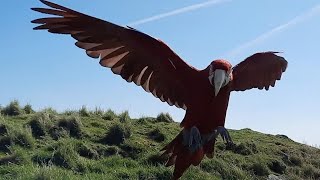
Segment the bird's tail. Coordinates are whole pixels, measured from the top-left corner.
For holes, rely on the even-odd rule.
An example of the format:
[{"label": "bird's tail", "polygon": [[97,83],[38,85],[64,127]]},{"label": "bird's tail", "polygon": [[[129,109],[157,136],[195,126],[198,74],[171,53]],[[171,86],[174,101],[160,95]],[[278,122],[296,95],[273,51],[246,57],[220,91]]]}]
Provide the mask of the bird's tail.
[{"label": "bird's tail", "polygon": [[166,164],[166,166],[168,166],[175,165],[174,169],[173,178],[171,179],[175,180],[178,179],[182,176],[186,169],[188,169],[191,165],[198,166],[206,153],[206,157],[212,158],[214,149],[215,138],[208,142],[203,145],[201,145],[195,149],[190,148],[190,146],[186,145],[185,139],[186,141],[185,134],[183,129],[171,142],[162,149],[164,152],[162,155],[170,156]]}]

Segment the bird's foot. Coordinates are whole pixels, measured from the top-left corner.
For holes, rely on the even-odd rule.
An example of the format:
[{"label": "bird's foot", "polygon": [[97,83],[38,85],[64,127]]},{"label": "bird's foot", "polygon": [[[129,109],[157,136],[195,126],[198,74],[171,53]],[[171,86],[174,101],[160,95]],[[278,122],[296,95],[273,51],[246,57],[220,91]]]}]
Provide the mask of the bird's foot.
[{"label": "bird's foot", "polygon": [[224,142],[226,142],[226,145],[230,147],[234,146],[234,144],[229,133],[226,128],[222,126],[218,126],[215,130],[216,134],[216,137],[220,134]]},{"label": "bird's foot", "polygon": [[197,127],[194,126],[189,130],[184,129],[183,132],[183,144],[188,147],[191,152],[194,152],[198,150],[202,145],[202,140],[201,135]]},{"label": "bird's foot", "polygon": [[216,137],[220,134],[224,142],[226,143],[228,149],[234,147],[234,144],[229,133],[225,127],[221,126],[219,126],[210,133],[203,135],[200,134],[199,129],[195,126],[194,126],[189,130],[184,129],[183,132],[183,145],[188,147],[188,149],[192,152],[194,152],[201,148],[203,145],[212,140],[218,138]]}]

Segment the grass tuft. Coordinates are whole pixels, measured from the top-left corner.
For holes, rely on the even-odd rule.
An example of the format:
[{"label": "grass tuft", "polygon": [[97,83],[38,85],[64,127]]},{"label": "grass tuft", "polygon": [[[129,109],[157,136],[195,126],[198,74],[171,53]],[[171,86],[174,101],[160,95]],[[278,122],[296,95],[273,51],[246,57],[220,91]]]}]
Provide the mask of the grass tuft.
[{"label": "grass tuft", "polygon": [[99,108],[101,107],[96,107],[93,113],[95,116],[102,117],[104,113],[103,109]]},{"label": "grass tuft", "polygon": [[58,122],[58,127],[61,127],[68,131],[70,136],[73,137],[77,138],[81,138],[83,134],[82,130],[82,126],[83,126],[79,117],[73,116],[67,116],[63,118],[61,118]]},{"label": "grass tuft", "polygon": [[0,136],[3,136],[8,134],[8,131],[6,125],[2,124],[0,124]]},{"label": "grass tuft", "polygon": [[44,113],[38,113],[34,115],[28,123],[31,128],[32,134],[35,138],[40,138],[46,135],[46,131],[47,127],[50,127],[52,123],[50,118],[48,114]]},{"label": "grass tuft", "polygon": [[119,116],[119,120],[121,123],[125,123],[129,121],[130,119],[130,117],[128,111],[126,111],[122,112]]},{"label": "grass tuft", "polygon": [[231,150],[235,153],[243,155],[249,155],[254,154],[258,152],[256,145],[254,142],[244,142],[246,143],[241,143],[237,145],[231,147],[227,147],[232,149]]},{"label": "grass tuft", "polygon": [[69,132],[65,129],[63,127],[53,126],[49,129],[49,133],[52,138],[52,139],[57,140],[61,138],[65,138],[69,136]]},{"label": "grass tuft", "polygon": [[260,176],[264,176],[269,175],[268,167],[263,163],[261,162],[256,162],[252,164],[249,168],[255,175]]},{"label": "grass tuft", "polygon": [[97,159],[99,156],[98,152],[93,148],[86,144],[82,143],[78,143],[76,146],[76,150],[79,155],[83,157],[85,157],[91,159]]},{"label": "grass tuft", "polygon": [[18,156],[15,154],[11,155],[8,155],[0,158],[0,165],[16,164],[18,164],[20,162]]},{"label": "grass tuft", "polygon": [[113,111],[109,109],[108,111],[107,109],[107,111],[103,113],[102,118],[102,119],[107,120],[113,120],[117,118],[117,116],[114,111]]},{"label": "grass tuft", "polygon": [[161,155],[161,154],[157,152],[157,153],[150,154],[147,158],[146,161],[147,164],[150,164],[156,166],[164,165],[167,161],[169,157],[166,155]]},{"label": "grass tuft", "polygon": [[102,156],[106,157],[115,155],[119,154],[119,150],[120,151],[118,146],[109,146],[101,145],[97,145],[94,147],[95,151],[100,155],[98,156]]},{"label": "grass tuft", "polygon": [[22,108],[20,106],[19,102],[16,100],[13,101],[8,104],[10,105],[7,105],[7,106],[3,108],[1,113],[5,115],[12,116],[16,116],[24,114],[24,112]]},{"label": "grass tuft", "polygon": [[292,155],[294,156],[290,156],[289,159],[289,160],[293,165],[298,166],[302,166],[303,162],[302,164],[302,159],[298,156],[296,155]]},{"label": "grass tuft", "polygon": [[15,144],[22,146],[20,147],[29,148],[33,148],[35,143],[35,141],[33,137],[32,136],[31,129],[27,127],[25,128],[18,129],[14,129],[8,133],[10,134],[9,135],[12,140]]},{"label": "grass tuft", "polygon": [[79,111],[79,115],[82,117],[90,117],[91,114],[90,113],[86,107],[87,106],[82,106],[80,110]]},{"label": "grass tuft", "polygon": [[163,134],[159,128],[156,128],[152,130],[148,133],[148,137],[153,140],[157,142],[162,142],[166,140],[166,137],[164,133]]},{"label": "grass tuft", "polygon": [[221,178],[220,179],[236,180],[241,179],[246,179],[246,174],[238,167],[232,164],[227,163],[226,161],[220,158],[215,158],[208,160],[204,160],[204,162],[200,164],[200,168],[204,171],[210,173],[214,173],[214,172],[218,173]]},{"label": "grass tuft", "polygon": [[284,174],[286,169],[286,165],[281,161],[275,159],[270,162],[268,164],[269,169],[276,173],[280,174]]},{"label": "grass tuft", "polygon": [[120,147],[122,151],[119,152],[119,154],[120,154],[124,157],[129,158],[127,157],[134,159],[140,158],[141,156],[142,151],[143,153],[143,149],[139,144],[135,143],[131,143],[127,142],[122,144],[121,143]]},{"label": "grass tuft", "polygon": [[312,179],[320,179],[320,169],[318,169],[309,164],[302,167],[302,173],[305,178]]},{"label": "grass tuft", "polygon": [[10,137],[8,136],[1,136],[0,139],[0,151],[4,152],[8,152],[11,150],[9,149],[13,142],[12,141]]},{"label": "grass tuft", "polygon": [[32,161],[40,165],[46,165],[44,166],[53,165],[51,164],[61,167],[69,169],[76,169],[78,162],[79,158],[77,153],[75,150],[74,144],[72,142],[65,140],[60,141],[51,147],[52,148],[50,152],[46,151],[43,151],[34,155],[32,158]]},{"label": "grass tuft", "polygon": [[23,109],[26,114],[31,114],[35,113],[35,112],[30,104],[26,104],[28,105],[25,105]]},{"label": "grass tuft", "polygon": [[161,113],[156,117],[155,121],[156,119],[156,122],[168,122],[166,123],[174,122],[172,118],[169,113]]},{"label": "grass tuft", "polygon": [[131,126],[127,125],[128,124],[117,123],[112,126],[111,126],[109,130],[106,134],[100,141],[100,143],[106,144],[109,145],[119,145],[125,141],[125,139],[127,139],[130,137],[132,133]]}]

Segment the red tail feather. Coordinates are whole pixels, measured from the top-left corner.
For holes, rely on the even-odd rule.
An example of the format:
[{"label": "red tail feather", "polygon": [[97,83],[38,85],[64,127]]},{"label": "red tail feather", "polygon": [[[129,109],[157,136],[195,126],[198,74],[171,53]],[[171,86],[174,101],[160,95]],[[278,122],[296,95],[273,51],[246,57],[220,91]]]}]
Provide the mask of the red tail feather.
[{"label": "red tail feather", "polygon": [[173,180],[176,180],[180,178],[183,174],[190,166],[191,164],[195,166],[199,165],[205,154],[208,156],[208,154],[212,154],[213,151],[214,141],[210,141],[203,147],[194,152],[191,152],[188,148],[188,147],[183,145],[183,137],[182,132],[177,135],[175,139],[171,141],[171,142],[161,150],[165,150],[163,154],[164,155],[170,155],[169,159],[166,164],[166,166],[170,166],[174,164],[175,166],[173,176]]}]

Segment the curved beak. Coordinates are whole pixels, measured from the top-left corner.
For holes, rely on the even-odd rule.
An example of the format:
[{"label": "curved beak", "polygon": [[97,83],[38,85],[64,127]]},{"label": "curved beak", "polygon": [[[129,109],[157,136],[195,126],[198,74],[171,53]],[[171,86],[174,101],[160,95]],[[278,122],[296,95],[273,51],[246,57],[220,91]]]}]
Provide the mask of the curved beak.
[{"label": "curved beak", "polygon": [[218,69],[217,68],[214,72],[213,86],[214,86],[215,91],[215,95],[216,97],[219,92],[221,88],[224,84],[226,80],[227,76],[225,70]]}]

